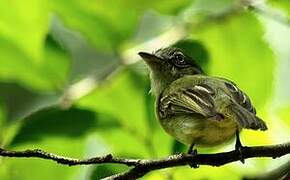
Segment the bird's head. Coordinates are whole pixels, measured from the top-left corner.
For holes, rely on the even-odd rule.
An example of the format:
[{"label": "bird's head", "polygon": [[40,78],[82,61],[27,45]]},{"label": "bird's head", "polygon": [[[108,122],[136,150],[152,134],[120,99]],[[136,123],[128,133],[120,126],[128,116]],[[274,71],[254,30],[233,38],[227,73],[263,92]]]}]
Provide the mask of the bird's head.
[{"label": "bird's head", "polygon": [[188,56],[179,48],[170,47],[160,49],[153,53],[139,52],[139,54],[143,59],[149,67],[150,71],[151,83],[151,87],[155,95],[157,95],[172,82],[186,75],[190,75],[201,74],[203,73],[202,69],[197,65],[193,59]]}]

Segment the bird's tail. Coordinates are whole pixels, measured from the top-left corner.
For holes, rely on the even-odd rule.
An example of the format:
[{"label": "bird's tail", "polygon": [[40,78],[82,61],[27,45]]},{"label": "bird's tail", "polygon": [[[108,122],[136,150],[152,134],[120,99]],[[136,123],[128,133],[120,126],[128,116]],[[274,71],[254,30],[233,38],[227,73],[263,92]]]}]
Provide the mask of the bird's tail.
[{"label": "bird's tail", "polygon": [[263,131],[267,130],[267,127],[264,121],[258,117],[253,113],[247,110],[238,104],[233,103],[227,106],[226,107],[226,114],[230,117],[231,117],[238,123],[241,128],[252,129],[257,130],[259,129]]}]

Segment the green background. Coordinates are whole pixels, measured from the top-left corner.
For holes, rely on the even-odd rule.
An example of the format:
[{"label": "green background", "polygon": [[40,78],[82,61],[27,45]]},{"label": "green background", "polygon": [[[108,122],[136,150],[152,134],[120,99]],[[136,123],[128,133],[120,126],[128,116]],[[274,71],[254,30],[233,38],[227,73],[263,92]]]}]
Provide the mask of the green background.
[{"label": "green background", "polygon": [[[0,147],[10,150],[22,150],[36,148],[61,155],[77,158],[86,158],[111,153],[116,157],[139,158],[151,159],[165,157],[176,152],[184,152],[186,147],[177,142],[162,130],[154,115],[154,98],[149,94],[150,84],[146,66],[136,54],[140,51],[152,52],[158,48],[167,46],[180,40],[187,49],[210,75],[221,76],[232,80],[251,97],[260,117],[266,121],[269,130],[265,132],[243,131],[241,137],[244,145],[260,145],[282,143],[290,140],[290,20],[290,2],[286,0],[270,0],[253,4],[261,10],[247,8],[243,1],[225,0],[161,0],[157,1],[149,0],[19,0],[0,0]],[[122,165],[107,165],[67,167],[53,162],[38,159],[0,158],[0,179],[9,180],[32,180],[45,179],[81,180],[98,179],[129,169]],[[247,176],[256,176],[272,170],[287,161],[286,157],[274,160],[261,158],[249,160],[244,164],[237,162],[218,168],[205,166],[195,169],[186,166],[150,172],[143,179],[238,179]],[[198,149],[202,154],[233,149],[233,142],[216,148]]]}]

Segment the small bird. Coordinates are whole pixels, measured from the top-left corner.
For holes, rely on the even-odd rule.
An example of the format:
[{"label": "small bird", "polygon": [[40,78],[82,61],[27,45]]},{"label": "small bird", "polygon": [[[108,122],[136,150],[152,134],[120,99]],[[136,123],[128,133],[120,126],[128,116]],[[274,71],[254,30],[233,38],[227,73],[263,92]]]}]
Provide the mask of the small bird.
[{"label": "small bird", "polygon": [[156,99],[156,112],[159,122],[166,132],[182,143],[189,146],[188,153],[193,154],[197,153],[196,149],[192,150],[194,146],[205,146],[209,147],[221,144],[231,139],[236,135],[236,142],[235,149],[240,152],[241,161],[244,162],[242,155],[242,145],[239,137],[239,133],[243,128],[257,130],[267,130],[267,126],[263,120],[256,116],[256,111],[247,95],[238,88],[236,84],[229,80],[223,78],[210,76],[206,75],[193,59],[185,54],[182,49],[174,47],[169,47],[160,49],[153,53],[139,52],[140,55],[149,67],[151,84],[151,90]]}]

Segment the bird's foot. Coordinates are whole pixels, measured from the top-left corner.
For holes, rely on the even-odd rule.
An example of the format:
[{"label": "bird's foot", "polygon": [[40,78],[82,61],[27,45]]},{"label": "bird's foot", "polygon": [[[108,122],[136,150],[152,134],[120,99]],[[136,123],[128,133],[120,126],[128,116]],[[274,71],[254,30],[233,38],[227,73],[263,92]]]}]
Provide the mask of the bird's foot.
[{"label": "bird's foot", "polygon": [[[188,152],[189,155],[196,156],[197,154],[197,149],[189,149]],[[189,165],[191,168],[199,168],[199,165],[195,162],[190,162]]]},{"label": "bird's foot", "polygon": [[237,130],[236,135],[236,139],[235,150],[238,154],[241,162],[244,164],[245,162],[245,160],[243,156],[243,150],[244,148],[241,143],[239,136],[239,132]]},{"label": "bird's foot", "polygon": [[243,148],[245,147],[242,146],[238,146],[240,147],[236,147],[235,150],[238,154],[241,162],[244,164],[245,162],[245,160],[243,156]]}]

